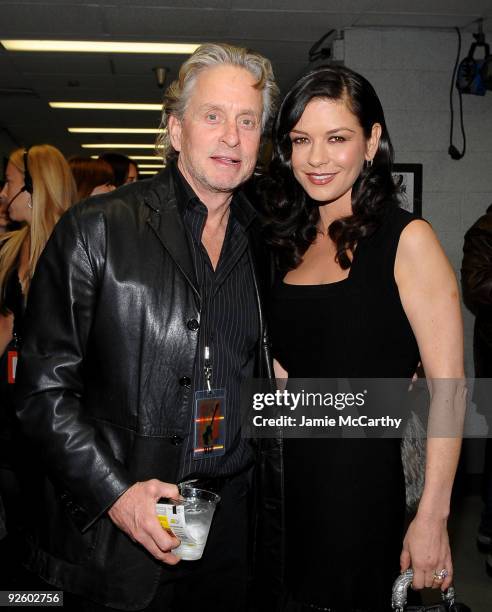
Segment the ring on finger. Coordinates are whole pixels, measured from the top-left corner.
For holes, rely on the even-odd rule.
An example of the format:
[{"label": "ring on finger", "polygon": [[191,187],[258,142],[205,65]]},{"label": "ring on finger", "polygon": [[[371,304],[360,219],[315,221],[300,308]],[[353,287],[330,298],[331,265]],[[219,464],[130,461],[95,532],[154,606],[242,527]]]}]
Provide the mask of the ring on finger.
[{"label": "ring on finger", "polygon": [[433,580],[438,581],[443,581],[449,574],[448,570],[444,568],[439,571],[435,571],[433,575]]}]

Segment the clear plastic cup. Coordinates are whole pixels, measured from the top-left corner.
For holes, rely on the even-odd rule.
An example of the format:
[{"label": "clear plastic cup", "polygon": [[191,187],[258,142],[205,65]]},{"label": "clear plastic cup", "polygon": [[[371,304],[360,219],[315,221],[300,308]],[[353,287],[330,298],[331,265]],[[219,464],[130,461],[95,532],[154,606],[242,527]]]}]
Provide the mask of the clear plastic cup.
[{"label": "clear plastic cup", "polygon": [[209,491],[186,485],[180,485],[181,500],[168,500],[166,504],[157,503],[157,514],[163,528],[171,531],[180,539],[181,544],[171,552],[183,560],[197,560],[201,558],[204,550],[216,506],[220,499],[218,495]]}]

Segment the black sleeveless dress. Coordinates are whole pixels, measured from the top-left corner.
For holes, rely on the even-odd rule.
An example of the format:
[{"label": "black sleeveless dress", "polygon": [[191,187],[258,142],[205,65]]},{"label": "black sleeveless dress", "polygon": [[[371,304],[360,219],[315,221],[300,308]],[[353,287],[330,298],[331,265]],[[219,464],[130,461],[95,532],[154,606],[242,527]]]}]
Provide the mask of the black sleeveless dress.
[{"label": "black sleeveless dress", "polygon": [[[305,608],[292,605],[289,609],[369,610],[375,612],[390,610],[392,583],[399,573],[399,558],[402,544],[405,509],[404,481],[399,439],[285,439],[285,481],[287,541],[286,552],[287,583],[292,601],[311,605]],[[370,237],[359,241],[348,278],[326,285],[290,285],[279,281],[274,289],[270,307],[270,322],[274,355],[293,378],[411,378],[419,361],[418,345],[402,306],[394,276],[394,261],[401,231],[415,217],[398,208],[390,208],[379,229]],[[299,502],[301,498],[310,512],[309,534],[299,529]]]}]

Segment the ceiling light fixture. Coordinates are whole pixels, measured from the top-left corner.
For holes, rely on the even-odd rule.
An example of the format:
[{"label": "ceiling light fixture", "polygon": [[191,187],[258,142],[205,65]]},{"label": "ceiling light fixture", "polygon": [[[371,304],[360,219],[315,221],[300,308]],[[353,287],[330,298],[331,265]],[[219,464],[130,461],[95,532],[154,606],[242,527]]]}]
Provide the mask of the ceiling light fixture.
[{"label": "ceiling light fixture", "polygon": [[136,103],[124,103],[102,102],[49,102],[49,107],[60,109],[72,109],[95,110],[126,110],[137,111],[135,110],[144,111],[162,111],[162,104]]},{"label": "ceiling light fixture", "polygon": [[128,149],[132,148],[141,149],[155,149],[155,144],[131,143],[91,143],[89,144],[82,144],[81,147],[88,149],[117,149],[115,148],[124,149]]},{"label": "ceiling light fixture", "polygon": [[89,41],[55,40],[11,39],[4,39],[0,41],[7,51],[40,52],[68,52],[91,53],[114,53],[159,54],[173,54],[188,55],[193,53],[200,44],[194,43],[155,43],[120,41]]},{"label": "ceiling light fixture", "polygon": [[98,133],[105,134],[156,134],[162,131],[157,128],[108,128],[86,127],[71,127],[66,129],[71,133],[96,134]]},{"label": "ceiling light fixture", "polygon": [[153,175],[157,174],[157,171],[139,171],[139,174],[142,175]]},{"label": "ceiling light fixture", "polygon": [[[151,164],[149,165],[137,163],[136,165],[140,168],[157,168],[161,169],[166,167],[166,164],[162,162],[160,165],[153,165]],[[127,156],[133,161],[137,160],[141,158],[145,160],[145,159],[149,159],[155,161],[157,161],[161,158],[150,156]],[[99,155],[90,155],[91,159],[99,159]]]},{"label": "ceiling light fixture", "polygon": [[135,160],[142,160],[157,161],[161,161],[161,156],[157,155],[129,155],[130,159]]},{"label": "ceiling light fixture", "polygon": [[[158,165],[148,164],[142,164],[136,161],[136,165],[140,168],[157,168],[161,170],[167,166],[163,163]],[[91,159],[99,159],[99,155],[91,155]],[[133,161],[135,161],[135,157],[131,155],[127,156]]]}]

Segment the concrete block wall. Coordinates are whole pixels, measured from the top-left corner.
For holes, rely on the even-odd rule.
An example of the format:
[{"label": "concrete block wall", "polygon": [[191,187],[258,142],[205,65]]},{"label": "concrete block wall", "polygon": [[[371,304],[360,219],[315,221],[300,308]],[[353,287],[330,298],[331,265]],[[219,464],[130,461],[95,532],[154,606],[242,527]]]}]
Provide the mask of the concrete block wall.
[{"label": "concrete block wall", "polygon": [[[359,72],[369,79],[380,96],[398,163],[423,163],[423,216],[431,222],[459,278],[464,233],[492,202],[492,90],[483,97],[463,95],[464,122],[467,139],[467,153],[461,161],[454,161],[448,156],[450,118],[449,97],[451,78],[457,51],[457,34],[452,31],[413,29],[370,29],[354,28],[345,31],[345,65]],[[473,376],[472,343],[473,316],[464,308],[465,336],[465,364],[467,375]],[[454,143],[461,150],[461,134],[459,126],[458,97],[456,91],[454,95],[455,118]],[[461,58],[465,56],[473,40],[471,34],[463,34]],[[486,39],[492,40],[490,32]]]}]

